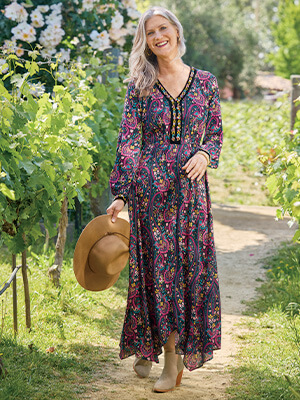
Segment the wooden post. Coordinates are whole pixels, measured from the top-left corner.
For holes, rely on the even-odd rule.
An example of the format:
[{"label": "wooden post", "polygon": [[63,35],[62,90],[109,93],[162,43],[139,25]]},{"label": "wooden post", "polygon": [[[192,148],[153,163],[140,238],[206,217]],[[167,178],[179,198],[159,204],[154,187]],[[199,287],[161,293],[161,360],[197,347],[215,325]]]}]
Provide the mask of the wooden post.
[{"label": "wooden post", "polygon": [[295,129],[294,128],[295,121],[297,112],[300,110],[300,104],[296,105],[295,100],[300,97],[300,75],[291,75],[292,90],[291,99],[291,130]]},{"label": "wooden post", "polygon": [[[16,335],[18,332],[17,312],[17,292],[16,275],[13,280],[13,320],[14,334]],[[14,271],[16,267],[16,256],[14,253],[12,256],[12,271]]]},{"label": "wooden post", "polygon": [[29,331],[31,328],[31,320],[30,303],[30,299],[29,288],[27,270],[27,263],[26,250],[22,252],[22,273],[24,289],[25,307],[26,325],[26,327]]}]

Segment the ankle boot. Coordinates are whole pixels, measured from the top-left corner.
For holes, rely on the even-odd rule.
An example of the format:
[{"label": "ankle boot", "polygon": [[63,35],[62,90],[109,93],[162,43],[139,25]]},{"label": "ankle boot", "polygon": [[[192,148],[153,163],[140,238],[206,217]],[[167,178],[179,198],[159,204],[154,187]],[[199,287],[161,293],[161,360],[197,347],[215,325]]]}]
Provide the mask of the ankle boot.
[{"label": "ankle boot", "polygon": [[136,356],[134,363],[133,364],[133,368],[137,375],[141,378],[146,378],[149,376],[152,366],[152,362],[141,358],[137,358]]},{"label": "ankle boot", "polygon": [[156,392],[166,392],[174,390],[175,386],[179,386],[180,385],[183,372],[183,362],[180,355],[178,355],[174,352],[164,352],[164,367],[161,376],[155,384],[153,390]]}]

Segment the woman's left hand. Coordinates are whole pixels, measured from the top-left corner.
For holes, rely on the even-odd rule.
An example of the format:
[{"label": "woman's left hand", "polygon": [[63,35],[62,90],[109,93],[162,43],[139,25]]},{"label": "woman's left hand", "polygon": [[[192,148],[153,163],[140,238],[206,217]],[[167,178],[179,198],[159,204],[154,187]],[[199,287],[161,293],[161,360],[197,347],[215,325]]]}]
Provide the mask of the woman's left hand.
[{"label": "woman's left hand", "polygon": [[188,178],[191,178],[192,182],[195,178],[199,182],[203,176],[206,170],[208,163],[208,162],[205,156],[201,154],[197,153],[195,155],[191,157],[183,167],[188,175]]}]

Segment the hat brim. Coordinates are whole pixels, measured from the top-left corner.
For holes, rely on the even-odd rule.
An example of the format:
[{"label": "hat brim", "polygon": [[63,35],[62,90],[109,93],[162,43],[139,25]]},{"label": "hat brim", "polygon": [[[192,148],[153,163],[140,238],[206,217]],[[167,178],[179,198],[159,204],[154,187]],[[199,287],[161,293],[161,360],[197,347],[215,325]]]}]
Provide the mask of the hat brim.
[{"label": "hat brim", "polygon": [[112,276],[100,272],[94,272],[89,268],[88,259],[90,251],[94,244],[106,235],[116,233],[117,239],[121,241],[120,245],[123,251],[119,261],[120,271],[126,266],[128,260],[129,252],[125,252],[129,245],[130,229],[130,224],[125,220],[117,217],[116,222],[112,223],[110,215],[102,215],[93,219],[83,230],[77,242],[74,253],[73,262],[73,268],[77,280],[82,287],[88,290],[95,291],[99,291],[107,289],[113,285],[119,279],[120,272]]}]

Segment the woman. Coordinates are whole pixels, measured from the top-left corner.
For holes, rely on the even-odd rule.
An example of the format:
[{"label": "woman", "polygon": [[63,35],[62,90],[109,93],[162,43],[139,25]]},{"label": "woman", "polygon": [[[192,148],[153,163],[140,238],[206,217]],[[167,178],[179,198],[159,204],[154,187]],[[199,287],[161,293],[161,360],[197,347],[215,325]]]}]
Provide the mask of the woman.
[{"label": "woman", "polygon": [[115,165],[110,178],[111,189],[116,198],[107,210],[114,222],[127,201],[131,227],[129,288],[126,313],[120,344],[120,359],[136,354],[134,369],[140,377],[148,377],[153,361],[157,362],[164,346],[164,368],[161,376],[154,386],[154,391],[161,392],[172,390],[180,384],[184,364],[190,370],[198,368],[213,357],[213,350],[220,348],[221,327],[220,322],[220,299],[213,234],[211,207],[206,171],[207,165],[216,169],[222,142],[222,129],[217,80],[211,73],[199,70],[184,64],[181,58],[185,51],[182,26],[173,13],[161,7],[154,7],[144,13],[139,21],[130,58],[130,77],[119,135]]}]

